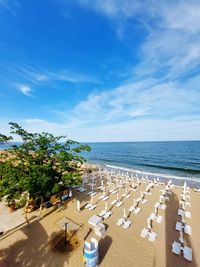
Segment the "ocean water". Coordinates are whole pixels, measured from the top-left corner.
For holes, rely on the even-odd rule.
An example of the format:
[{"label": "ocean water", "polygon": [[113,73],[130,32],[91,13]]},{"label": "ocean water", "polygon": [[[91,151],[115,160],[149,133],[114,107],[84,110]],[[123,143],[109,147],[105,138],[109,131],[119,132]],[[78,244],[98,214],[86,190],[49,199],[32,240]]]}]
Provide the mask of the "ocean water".
[{"label": "ocean water", "polygon": [[92,149],[90,153],[83,153],[89,162],[102,164],[110,168],[114,168],[135,171],[139,173],[146,173],[154,175],[182,178],[194,179],[200,182],[200,141],[175,141],[171,142],[124,142],[102,143],[89,143]]}]

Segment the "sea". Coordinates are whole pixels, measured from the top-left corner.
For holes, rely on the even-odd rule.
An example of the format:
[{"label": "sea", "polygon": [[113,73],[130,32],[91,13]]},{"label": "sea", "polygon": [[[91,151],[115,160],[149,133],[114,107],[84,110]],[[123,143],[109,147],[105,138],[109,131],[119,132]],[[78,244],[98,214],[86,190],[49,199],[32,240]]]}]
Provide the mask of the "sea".
[{"label": "sea", "polygon": [[[158,178],[162,180],[172,179],[174,183],[181,184],[185,181],[191,186],[200,188],[200,141],[166,141],[164,142],[110,142],[88,143],[91,148],[91,152],[84,152],[83,155],[87,160],[90,163],[98,164],[102,170],[102,168],[110,171],[133,174],[140,177]],[[6,146],[0,145],[0,150],[8,147]]]},{"label": "sea", "polygon": [[200,141],[167,141],[163,142],[122,142],[88,143],[91,147],[91,153],[84,153],[84,155],[89,162],[99,164],[101,167],[111,171],[120,172],[125,172],[137,174],[138,176],[143,177],[158,178],[162,180],[171,179],[178,184],[182,184],[185,180],[191,186],[200,188]]}]

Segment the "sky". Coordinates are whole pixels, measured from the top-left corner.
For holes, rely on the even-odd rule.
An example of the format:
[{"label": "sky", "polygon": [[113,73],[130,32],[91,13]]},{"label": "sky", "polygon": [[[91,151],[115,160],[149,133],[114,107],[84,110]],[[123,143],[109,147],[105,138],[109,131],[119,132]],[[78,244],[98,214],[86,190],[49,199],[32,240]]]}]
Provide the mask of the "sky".
[{"label": "sky", "polygon": [[9,134],[9,122],[16,122],[28,131],[37,132],[50,132],[56,135],[66,135],[70,138],[81,142],[144,141],[200,140],[200,0],[180,0],[159,0],[45,0],[41,1],[29,0],[0,0],[0,133]]}]

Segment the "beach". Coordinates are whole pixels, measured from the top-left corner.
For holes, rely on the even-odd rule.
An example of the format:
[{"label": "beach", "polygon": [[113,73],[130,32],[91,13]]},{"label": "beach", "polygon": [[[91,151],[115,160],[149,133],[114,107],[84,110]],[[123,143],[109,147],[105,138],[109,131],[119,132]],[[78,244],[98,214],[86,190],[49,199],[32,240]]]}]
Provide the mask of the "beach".
[{"label": "beach", "polygon": [[[0,243],[0,256],[2,256],[8,265],[12,267],[31,266],[43,267],[48,266],[83,266],[83,249],[84,239],[89,241],[91,237],[95,237],[99,242],[99,260],[100,266],[115,266],[119,267],[134,266],[165,266],[170,267],[181,266],[200,266],[200,257],[199,253],[200,241],[200,231],[199,227],[200,213],[199,207],[200,197],[193,189],[189,190],[190,201],[191,207],[186,208],[191,214],[191,218],[186,218],[186,223],[191,226],[192,231],[191,235],[184,234],[184,243],[188,246],[192,248],[192,261],[190,262],[183,258],[183,255],[175,255],[172,251],[172,243],[179,240],[179,231],[175,230],[176,222],[180,221],[180,217],[177,213],[182,187],[176,185],[172,190],[165,210],[159,209],[159,214],[164,218],[160,224],[153,221],[152,230],[157,234],[155,242],[151,242],[147,239],[140,236],[141,230],[147,226],[147,219],[154,210],[155,203],[159,201],[160,191],[165,189],[166,185],[160,182],[150,190],[151,194],[144,197],[148,200],[145,204],[138,204],[141,209],[139,214],[130,214],[128,219],[133,222],[128,229],[124,229],[116,224],[119,218],[123,217],[124,207],[127,214],[134,198],[140,198],[141,192],[144,192],[148,182],[144,180],[138,185],[137,192],[131,191],[129,198],[122,198],[123,205],[121,207],[111,206],[111,202],[116,198],[116,194],[109,193],[109,198],[107,201],[108,209],[111,209],[112,215],[103,221],[107,228],[105,237],[101,238],[95,235],[94,231],[92,226],[88,224],[88,219],[94,214],[98,215],[105,208],[105,201],[99,199],[102,194],[102,190],[96,188],[101,185],[97,174],[95,177],[95,186],[93,189],[98,193],[93,196],[93,202],[98,206],[93,210],[84,209],[85,204],[90,203],[92,197],[87,193],[91,191],[91,181],[94,182],[94,176],[91,174],[87,176],[85,184],[87,191],[83,192],[79,192],[74,188],[72,198],[66,201],[62,206],[52,210],[48,209],[43,211],[43,217],[39,220],[37,218],[31,222],[30,226],[24,225],[10,232],[1,238]],[[55,234],[62,229],[56,223],[63,218],[66,218],[78,225],[77,237],[80,242],[79,246],[71,253],[66,253],[56,252],[51,250],[50,241]],[[76,203],[77,198],[81,203],[81,211],[77,212]],[[118,192],[119,198],[125,193],[125,188],[121,187]],[[113,187],[108,183],[107,190]]]}]

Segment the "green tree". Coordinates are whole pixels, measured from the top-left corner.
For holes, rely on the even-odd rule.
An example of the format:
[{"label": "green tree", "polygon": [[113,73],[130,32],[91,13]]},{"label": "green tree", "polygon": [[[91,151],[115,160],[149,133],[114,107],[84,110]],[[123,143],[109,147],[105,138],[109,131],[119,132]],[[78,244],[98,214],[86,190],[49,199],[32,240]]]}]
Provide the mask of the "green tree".
[{"label": "green tree", "polygon": [[[9,201],[20,198],[20,197],[25,191],[28,195],[27,202],[29,198],[36,200],[37,198],[48,199],[51,194],[56,193],[67,187],[78,185],[81,183],[80,166],[85,160],[81,153],[83,151],[90,151],[90,147],[71,140],[67,140],[67,136],[55,136],[49,133],[29,133],[16,123],[10,122],[10,136],[0,134],[0,143],[9,145],[11,148],[0,152],[0,197],[7,195]],[[13,135],[16,135],[21,138],[22,142],[18,145],[12,143]]]}]

